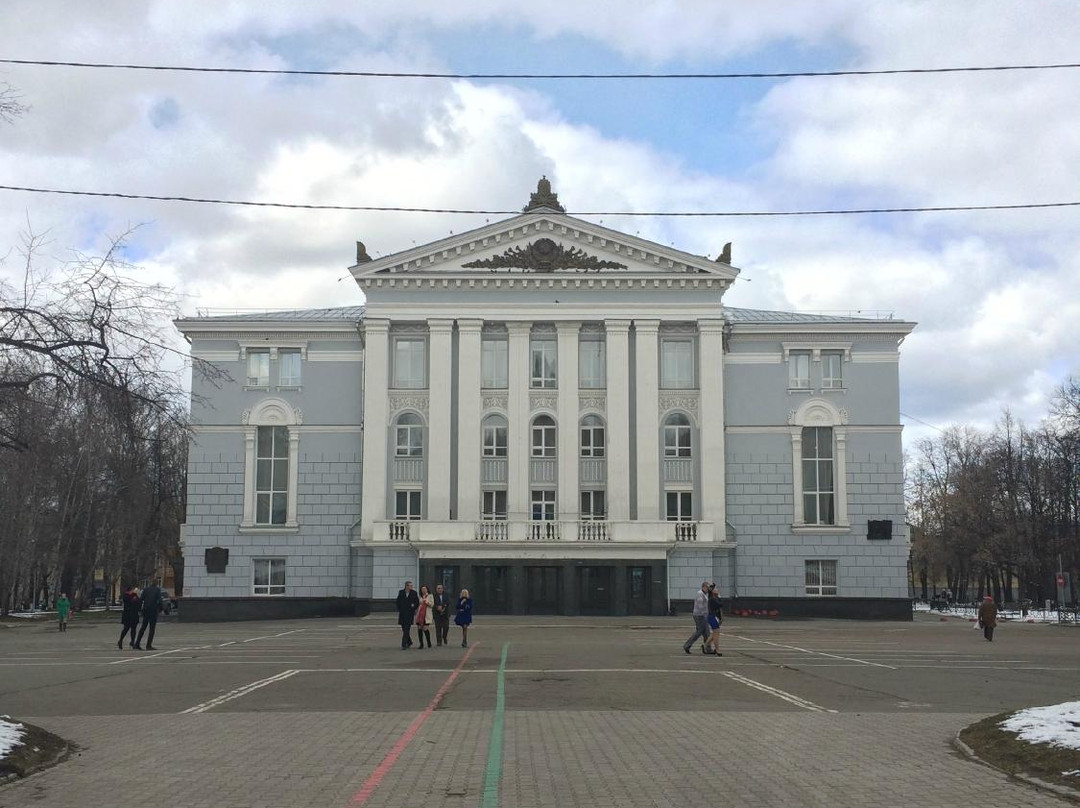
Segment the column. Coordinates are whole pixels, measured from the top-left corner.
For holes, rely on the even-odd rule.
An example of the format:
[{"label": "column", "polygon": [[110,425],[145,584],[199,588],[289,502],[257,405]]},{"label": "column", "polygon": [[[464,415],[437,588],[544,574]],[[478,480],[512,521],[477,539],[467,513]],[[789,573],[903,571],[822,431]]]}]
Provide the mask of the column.
[{"label": "column", "polygon": [[558,477],[557,506],[559,518],[568,521],[576,521],[579,517],[579,402],[578,342],[581,322],[556,322],[557,338],[558,432],[557,447]]},{"label": "column", "polygon": [[698,321],[699,393],[699,437],[697,453],[699,457],[701,502],[696,510],[701,520],[715,523],[715,537],[719,542],[726,538],[725,522],[726,518],[725,441],[723,337],[725,323],[721,318]]},{"label": "column", "polygon": [[508,488],[507,500],[508,520],[520,522],[529,519],[529,473],[530,453],[529,439],[530,344],[531,322],[511,322],[506,324],[508,329]]},{"label": "column", "polygon": [[457,474],[457,520],[476,522],[480,517],[481,411],[481,346],[482,320],[458,320],[458,375]]},{"label": "column", "polygon": [[452,363],[452,320],[429,319],[428,381],[429,403],[426,489],[427,495],[426,517],[429,521],[444,522],[450,520],[450,483],[451,403],[450,399]]},{"label": "column", "polygon": [[659,320],[635,320],[636,386],[636,452],[635,467],[637,471],[637,520],[642,521],[658,521],[660,516],[659,422],[658,417],[658,354]]},{"label": "column", "polygon": [[630,464],[629,413],[630,409],[629,372],[629,320],[607,320],[605,325],[606,375],[606,447],[607,499],[609,519],[613,521],[627,521],[630,517]]},{"label": "column", "polygon": [[386,520],[387,491],[386,487],[387,467],[387,429],[388,405],[387,398],[389,351],[389,321],[384,319],[364,319],[364,414],[361,520],[361,539],[372,540],[374,522]]}]

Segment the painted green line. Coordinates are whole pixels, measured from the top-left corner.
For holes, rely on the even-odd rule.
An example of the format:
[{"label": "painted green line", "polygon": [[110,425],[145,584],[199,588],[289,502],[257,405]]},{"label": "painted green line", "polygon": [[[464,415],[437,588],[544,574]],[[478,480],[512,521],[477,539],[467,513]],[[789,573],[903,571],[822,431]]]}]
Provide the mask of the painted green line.
[{"label": "painted green line", "polygon": [[497,688],[495,709],[491,731],[486,765],[484,775],[483,795],[480,808],[498,808],[498,790],[501,777],[503,744],[503,728],[505,704],[505,668],[510,642],[503,645],[497,676]]}]

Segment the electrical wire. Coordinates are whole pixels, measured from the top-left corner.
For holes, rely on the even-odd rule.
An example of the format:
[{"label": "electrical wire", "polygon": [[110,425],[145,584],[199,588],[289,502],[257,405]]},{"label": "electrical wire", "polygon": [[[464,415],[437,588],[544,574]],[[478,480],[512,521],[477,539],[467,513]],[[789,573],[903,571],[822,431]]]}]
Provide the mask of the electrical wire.
[{"label": "electrical wire", "polygon": [[[0,185],[0,190],[32,193],[221,205],[304,210],[484,215],[519,215],[522,210],[511,210],[362,205],[308,204],[301,203],[265,202],[196,197],[138,194]],[[983,205],[927,206],[771,211],[570,211],[569,215],[584,216],[673,217],[773,217],[818,216],[975,211],[992,211],[1080,207],[1080,201]]]},{"label": "electrical wire", "polygon": [[707,73],[462,73],[278,69],[270,68],[242,68],[88,62],[0,58],[0,64],[32,66],[227,74],[241,74],[408,79],[476,79],[531,80],[633,80],[648,79],[671,80],[691,79],[698,80],[769,79],[804,77],[824,77],[1024,71],[1070,69],[1080,68],[1080,63],[1033,64],[861,70],[759,72]]}]

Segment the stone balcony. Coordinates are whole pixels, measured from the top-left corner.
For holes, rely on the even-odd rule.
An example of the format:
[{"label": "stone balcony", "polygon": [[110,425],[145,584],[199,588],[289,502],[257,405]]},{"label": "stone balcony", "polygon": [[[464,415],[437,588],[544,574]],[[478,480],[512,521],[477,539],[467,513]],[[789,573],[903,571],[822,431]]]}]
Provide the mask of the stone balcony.
[{"label": "stone balcony", "polygon": [[457,521],[436,522],[423,520],[408,521],[383,521],[374,523],[372,543],[400,543],[432,548],[449,545],[541,545],[564,547],[571,545],[607,546],[630,545],[646,545],[659,548],[697,544],[727,543],[722,533],[715,530],[715,522],[569,520],[527,521],[489,520],[473,522]]}]

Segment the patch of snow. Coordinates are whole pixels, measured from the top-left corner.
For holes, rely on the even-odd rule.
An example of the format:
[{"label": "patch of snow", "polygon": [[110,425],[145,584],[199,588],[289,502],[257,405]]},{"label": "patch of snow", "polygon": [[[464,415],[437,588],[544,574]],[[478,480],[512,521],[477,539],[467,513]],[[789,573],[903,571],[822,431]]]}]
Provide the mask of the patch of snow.
[{"label": "patch of snow", "polygon": [[4,757],[21,742],[24,734],[24,729],[21,724],[8,721],[0,717],[0,760]]},{"label": "patch of snow", "polygon": [[1073,770],[1062,772],[1062,776],[1080,776],[1080,769],[1075,769],[1077,770]]},{"label": "patch of snow", "polygon": [[1080,700],[1054,705],[1020,710],[999,724],[1000,728],[1018,734],[1018,738],[1032,743],[1041,743],[1063,748],[1080,750]]}]

